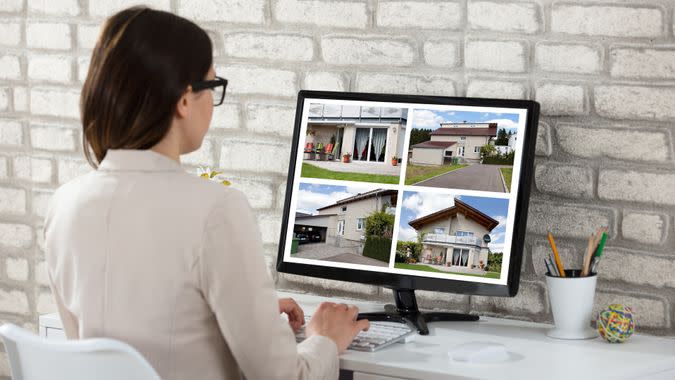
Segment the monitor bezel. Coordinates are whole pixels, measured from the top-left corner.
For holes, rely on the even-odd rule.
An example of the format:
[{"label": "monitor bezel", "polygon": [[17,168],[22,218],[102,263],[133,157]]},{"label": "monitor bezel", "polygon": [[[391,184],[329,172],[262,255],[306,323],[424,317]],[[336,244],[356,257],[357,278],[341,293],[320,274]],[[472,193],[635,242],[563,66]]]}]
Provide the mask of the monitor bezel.
[{"label": "monitor bezel", "polygon": [[[533,172],[539,113],[539,105],[536,101],[526,100],[456,97],[429,95],[416,95],[299,90],[289,165],[276,268],[277,272],[373,285],[396,289],[416,289],[463,294],[512,297],[517,294],[522,264],[528,207]],[[378,272],[365,270],[324,266],[284,261],[284,255],[293,186],[294,182],[304,103],[307,98],[316,99],[388,102],[393,103],[407,103],[472,106],[527,109],[527,113],[517,198],[510,260],[506,284],[495,284],[418,276],[407,274]]]}]

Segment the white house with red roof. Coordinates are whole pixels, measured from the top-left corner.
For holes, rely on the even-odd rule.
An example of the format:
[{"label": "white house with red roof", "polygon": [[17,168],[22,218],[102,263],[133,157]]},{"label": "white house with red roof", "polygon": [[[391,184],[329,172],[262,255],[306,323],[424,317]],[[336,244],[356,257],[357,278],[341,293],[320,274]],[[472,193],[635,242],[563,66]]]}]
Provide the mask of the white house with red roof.
[{"label": "white house with red roof", "polygon": [[497,135],[497,123],[464,123],[441,123],[439,128],[432,132],[430,140],[412,146],[412,156],[410,160],[411,164],[432,165],[441,165],[446,161],[455,157],[459,157],[467,161],[480,161],[480,148],[484,145],[493,142]]}]

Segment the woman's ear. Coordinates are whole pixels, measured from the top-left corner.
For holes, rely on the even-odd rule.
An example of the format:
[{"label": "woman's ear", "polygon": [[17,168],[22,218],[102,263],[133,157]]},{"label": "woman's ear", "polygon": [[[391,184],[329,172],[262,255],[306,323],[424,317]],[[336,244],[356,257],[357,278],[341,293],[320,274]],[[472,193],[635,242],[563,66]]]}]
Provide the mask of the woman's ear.
[{"label": "woman's ear", "polygon": [[176,117],[181,118],[186,118],[189,114],[189,104],[190,100],[188,95],[191,93],[191,86],[188,86],[188,88],[179,99],[176,105]]}]

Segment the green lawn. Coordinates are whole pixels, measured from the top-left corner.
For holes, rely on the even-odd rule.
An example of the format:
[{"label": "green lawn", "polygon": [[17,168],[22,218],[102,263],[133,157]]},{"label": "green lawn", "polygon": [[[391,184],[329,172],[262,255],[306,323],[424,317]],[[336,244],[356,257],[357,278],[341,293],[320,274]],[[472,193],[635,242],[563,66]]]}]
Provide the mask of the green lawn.
[{"label": "green lawn", "polygon": [[302,177],[311,178],[318,178],[353,181],[382,183],[393,184],[399,184],[399,176],[387,175],[380,175],[364,173],[340,172],[328,170],[309,164],[303,162],[301,173]]},{"label": "green lawn", "polygon": [[411,185],[438,175],[455,170],[459,169],[468,165],[464,164],[433,166],[415,165],[407,164],[405,184],[407,185]]},{"label": "green lawn", "polygon": [[488,272],[484,275],[472,274],[461,273],[449,272],[442,271],[426,265],[413,264],[399,263],[395,263],[395,268],[415,270],[440,273],[451,274],[480,277],[498,279],[500,278],[500,273],[494,272]]},{"label": "green lawn", "polygon": [[501,173],[503,177],[509,192],[510,193],[513,168],[500,168]]}]

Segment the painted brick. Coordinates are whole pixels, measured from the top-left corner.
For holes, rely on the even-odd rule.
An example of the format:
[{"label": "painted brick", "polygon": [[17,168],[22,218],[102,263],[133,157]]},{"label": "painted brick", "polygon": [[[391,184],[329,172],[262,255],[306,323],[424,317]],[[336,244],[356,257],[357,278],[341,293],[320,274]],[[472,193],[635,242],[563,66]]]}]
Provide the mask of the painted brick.
[{"label": "painted brick", "polygon": [[30,130],[31,146],[36,149],[40,149],[54,151],[76,151],[76,130],[73,128],[62,127],[54,125],[31,125]]},{"label": "painted brick", "polygon": [[313,0],[308,1],[298,0],[278,0],[273,7],[273,17],[278,21],[283,23],[300,24],[323,27],[350,28],[358,28],[363,29],[368,25],[369,15],[366,4],[361,2],[333,1],[328,2]]},{"label": "painted brick", "polygon": [[551,11],[551,31],[572,34],[612,36],[619,37],[657,37],[662,34],[663,22],[663,15],[661,9],[649,7],[634,7],[602,5],[588,6],[569,4],[554,4]]},{"label": "painted brick", "polygon": [[214,108],[211,125],[213,128],[224,129],[235,129],[239,128],[240,124],[239,113],[240,115],[240,106],[237,104],[232,104],[224,103],[219,106]]},{"label": "painted brick", "polygon": [[289,34],[274,34],[248,33],[236,33],[224,35],[224,52],[227,57],[250,58],[254,58],[270,60],[307,61],[312,60],[314,53],[314,44],[312,38]]},{"label": "painted brick", "polygon": [[77,78],[79,82],[83,83],[86,79],[88,72],[90,61],[90,57],[78,57],[77,60]]},{"label": "painted brick", "polygon": [[256,132],[261,133],[274,134],[284,136],[292,136],[294,128],[295,112],[295,107],[279,105],[259,104],[249,104],[247,107],[247,129]]},{"label": "painted brick", "polygon": [[609,235],[614,236],[614,229],[612,221],[614,218],[614,212],[610,209],[583,205],[569,204],[561,202],[557,203],[544,202],[531,200],[528,211],[527,231],[533,233],[544,235],[550,232],[556,236],[567,237],[574,237],[582,239],[586,239],[600,226],[605,226],[609,228]]},{"label": "painted brick", "polygon": [[9,101],[11,97],[11,89],[7,87],[3,87],[5,88],[0,88],[0,111],[5,111],[9,109],[9,105],[10,105]]},{"label": "painted brick", "polygon": [[32,88],[30,92],[30,111],[35,114],[74,118],[79,118],[79,103],[80,91],[51,88]]},{"label": "painted brick", "polygon": [[8,278],[13,280],[20,281],[28,281],[29,270],[28,261],[24,258],[14,258],[10,257],[5,260],[6,272]]},{"label": "painted brick", "polygon": [[[30,248],[33,243],[33,233],[30,226],[22,224],[4,223],[0,223],[0,245],[2,246],[14,248]],[[4,310],[1,307],[0,310]]]},{"label": "painted brick", "polygon": [[339,281],[284,273],[278,273],[279,280],[276,285],[278,290],[284,290],[300,292],[310,292],[315,295],[342,297],[349,295],[358,295],[373,296],[378,294],[378,288],[375,286],[352,282]]},{"label": "painted brick", "polygon": [[[220,167],[227,170],[245,170],[259,172],[273,172],[281,174],[287,174],[288,168],[288,158],[290,155],[290,148],[289,144],[275,141],[268,141],[257,139],[246,139],[244,140],[234,139],[224,141],[221,149],[220,162]],[[259,153],[264,151],[264,155]]]},{"label": "painted brick", "polygon": [[277,203],[276,207],[281,210],[283,210],[285,202],[286,192],[287,182],[285,181],[280,184],[279,185],[277,189]]},{"label": "painted brick", "polygon": [[66,159],[58,161],[58,181],[59,185],[66,183],[75,178],[85,174],[91,172],[93,169],[86,160],[72,160]]},{"label": "painted brick", "polygon": [[443,67],[454,67],[458,65],[459,61],[459,49],[458,41],[452,40],[429,40],[424,42],[423,51],[425,61],[428,65]]},{"label": "painted brick", "polygon": [[377,6],[376,17],[376,24],[380,27],[407,28],[460,29],[462,20],[462,10],[460,4],[455,2],[405,1],[379,1]]},{"label": "painted brick", "polygon": [[44,258],[45,248],[44,230],[44,226],[36,226],[36,244],[42,257]]},{"label": "painted brick", "polygon": [[71,49],[71,33],[70,26],[64,23],[28,22],[26,25],[26,37],[28,47],[33,48],[56,49]]},{"label": "painted brick", "polygon": [[345,91],[347,87],[344,76],[338,73],[324,72],[307,72],[304,81],[303,89],[312,90],[337,91]]},{"label": "painted brick", "polygon": [[495,297],[473,296],[471,298],[472,305],[471,309],[475,311],[498,311],[507,310],[509,314],[516,313],[520,313],[539,314],[547,311],[547,304],[544,295],[544,289],[538,282],[524,281],[521,280],[518,294],[514,297]]},{"label": "painted brick", "polygon": [[578,166],[551,164],[540,164],[536,166],[535,175],[535,183],[538,190],[544,193],[549,193],[572,198],[593,198],[593,189],[594,177],[592,168]]},{"label": "painted brick", "polygon": [[[666,287],[671,288],[675,288],[675,279],[671,275],[675,269],[675,260],[670,257],[663,257],[653,256],[646,252],[639,252],[610,246],[606,246],[603,255],[603,259],[600,264],[600,268],[603,278],[607,280],[618,280],[627,282],[638,285],[646,285],[661,288]],[[630,267],[630,271],[625,269]]]},{"label": "painted brick", "polygon": [[179,0],[177,4],[178,14],[189,19],[197,21],[211,21],[237,23],[247,23],[262,24],[265,20],[265,1],[261,0],[249,0],[245,1],[231,0]]},{"label": "painted brick", "polygon": [[53,169],[51,160],[47,159],[24,156],[19,156],[14,158],[13,166],[14,168],[14,174],[18,179],[31,181],[39,183],[46,183],[51,182]]},{"label": "painted brick", "polygon": [[499,41],[477,40],[471,40],[466,42],[465,53],[465,65],[467,69],[507,72],[524,72],[526,69],[527,52],[524,44],[517,41]]},{"label": "painted brick", "polygon": [[259,226],[262,240],[264,244],[276,244],[279,242],[281,227],[281,217],[280,213],[259,213],[257,216]]},{"label": "painted brick", "polygon": [[17,21],[18,22],[7,21],[3,20],[0,24],[0,45],[13,46],[17,46],[21,43],[22,29],[23,31],[22,23]]},{"label": "painted brick", "polygon": [[593,316],[597,316],[599,312],[605,309],[611,304],[618,303],[632,307],[637,324],[637,331],[640,332],[641,327],[654,328],[665,328],[670,327],[670,310],[666,300],[643,294],[633,296],[625,294],[617,293],[609,289],[598,288],[596,291],[595,302],[593,310]]},{"label": "painted brick", "polygon": [[624,238],[647,244],[660,244],[665,238],[667,223],[667,218],[661,214],[656,214],[634,211],[624,210],[621,228],[622,234]]},{"label": "painted brick", "polygon": [[3,312],[27,315],[29,311],[28,297],[24,291],[16,290],[8,290],[0,289],[0,310],[3,310]]},{"label": "painted brick", "polygon": [[578,74],[585,74],[596,73],[602,70],[602,47],[573,44],[550,43],[546,42],[537,44],[535,48],[535,58],[536,66],[544,71],[557,72],[562,72]]},{"label": "painted brick", "polygon": [[599,198],[607,200],[617,200],[641,202],[653,203],[665,205],[675,205],[675,175],[670,172],[656,173],[616,170],[601,170],[599,175],[598,184],[598,194]]},{"label": "painted brick", "polygon": [[211,140],[205,138],[201,146],[198,150],[188,154],[181,156],[181,161],[183,164],[199,166],[205,166],[212,167],[215,163],[214,154]]},{"label": "painted brick", "polygon": [[[134,0],[109,0],[105,1],[92,1],[88,2],[88,8],[90,16],[101,17],[108,17],[121,10],[141,3],[151,8],[160,10],[169,11],[171,10],[170,5],[170,0],[146,0],[142,1]],[[197,7],[196,3],[195,8]]]},{"label": "painted brick", "polygon": [[400,66],[410,65],[413,60],[414,54],[412,46],[408,42],[373,37],[366,39],[361,39],[346,37],[326,37],[322,39],[321,44],[323,59],[328,63],[348,65],[377,65]]},{"label": "painted brick", "polygon": [[36,190],[32,190],[32,213],[37,216],[43,219],[46,217],[48,209],[53,193],[52,191]]},{"label": "painted brick", "polygon": [[292,71],[273,69],[269,69],[250,67],[240,67],[225,65],[216,67],[216,72],[222,73],[225,78],[228,78],[229,83],[227,89],[228,93],[237,94],[263,94],[269,96],[281,96],[292,97],[297,96],[297,74]]},{"label": "painted brick", "polygon": [[46,261],[40,261],[35,267],[35,278],[36,282],[40,285],[47,286],[49,286],[49,280],[47,272],[47,265]]},{"label": "painted brick", "polygon": [[54,299],[50,291],[38,291],[36,295],[37,298],[36,303],[36,312],[39,314],[45,314],[57,312],[57,307]]},{"label": "painted brick", "polygon": [[23,7],[24,0],[3,0],[0,4],[0,12],[16,13],[22,11]]},{"label": "painted brick", "polygon": [[20,61],[18,56],[10,55],[4,55],[0,57],[0,79],[9,80],[17,80],[22,78],[21,66]]},{"label": "painted brick", "polygon": [[[623,160],[650,161],[665,162],[669,160],[669,139],[667,134],[663,132],[655,132],[621,129],[593,128],[564,124],[559,124],[556,128],[558,143],[563,150],[574,155],[587,158],[596,158],[605,157]],[[630,149],[625,149],[625,141],[634,141]]]},{"label": "painted brick", "polygon": [[535,3],[503,3],[492,1],[470,1],[468,4],[468,24],[471,29],[481,29],[502,32],[536,33],[540,30],[541,16],[539,6]]},{"label": "painted brick", "polygon": [[19,112],[23,112],[28,111],[28,91],[26,87],[13,87],[13,97],[14,111]]},{"label": "painted brick", "polygon": [[606,85],[595,86],[595,107],[598,114],[605,117],[619,119],[675,120],[675,107],[671,107],[675,102],[675,88],[671,87],[612,86]]},{"label": "painted brick", "polygon": [[255,180],[245,176],[227,175],[225,176],[231,183],[232,187],[241,191],[245,194],[252,208],[259,209],[264,209],[272,207],[273,192],[269,184],[264,181]]},{"label": "painted brick", "polygon": [[[564,243],[564,239],[556,239],[555,243],[561,260],[567,269],[577,269],[582,267],[582,261],[585,248],[580,245],[576,246]],[[549,257],[552,254],[550,245],[548,240],[541,239],[543,240],[536,240],[532,246],[532,262],[534,267],[534,271],[537,276],[544,276],[546,272],[546,268],[544,264],[544,259]]]},{"label": "painted brick", "polygon": [[79,14],[80,10],[77,0],[28,0],[28,8],[29,14],[34,13],[40,15],[44,14],[51,15],[60,15],[75,16]]},{"label": "painted brick", "polygon": [[21,124],[17,121],[4,119],[0,119],[0,145],[7,146],[18,146],[23,144],[23,129]]},{"label": "painted brick", "polygon": [[434,95],[442,95],[451,96],[455,95],[455,84],[451,77],[441,76],[427,76],[415,75],[393,74],[359,73],[356,79],[356,85],[357,91],[366,92],[401,93],[408,93],[412,94],[416,93]]},{"label": "painted brick", "polygon": [[497,80],[479,79],[473,79],[468,83],[467,90],[467,96],[470,97],[496,98],[511,99],[525,99],[527,96],[527,90],[524,84],[516,82],[510,82]]},{"label": "painted brick", "polygon": [[675,78],[675,48],[661,49],[652,49],[625,47],[616,47],[611,49],[610,54],[610,72],[612,76],[621,77],[656,78],[672,79]]},{"label": "painted brick", "polygon": [[22,215],[26,213],[26,207],[27,203],[26,198],[26,191],[23,189],[3,187],[0,187],[0,212],[5,213],[17,215]]},{"label": "painted brick", "polygon": [[537,140],[535,150],[535,154],[541,156],[550,156],[552,152],[552,146],[550,134],[550,128],[548,124],[544,122],[539,122],[537,133]]},{"label": "painted brick", "polygon": [[0,157],[0,179],[4,179],[8,178],[8,168],[7,170],[8,161],[6,157]]},{"label": "painted brick", "polygon": [[71,80],[72,64],[72,60],[68,57],[52,55],[36,55],[28,57],[28,79],[41,82],[68,82]]},{"label": "painted brick", "polygon": [[581,115],[587,113],[586,104],[586,92],[583,86],[552,83],[541,83],[536,88],[535,98],[540,104],[542,113],[548,115]]},{"label": "painted brick", "polygon": [[79,48],[84,49],[92,49],[94,48],[103,25],[77,25],[77,44]]}]

